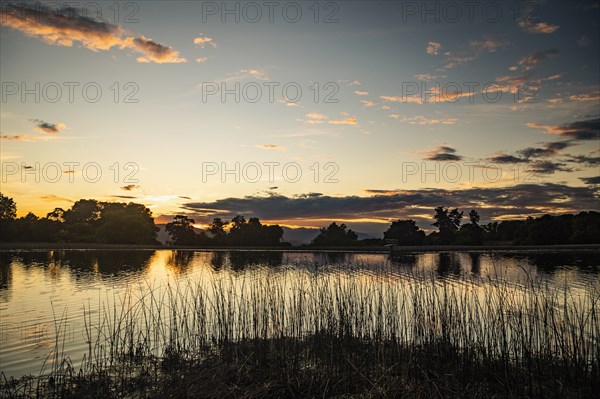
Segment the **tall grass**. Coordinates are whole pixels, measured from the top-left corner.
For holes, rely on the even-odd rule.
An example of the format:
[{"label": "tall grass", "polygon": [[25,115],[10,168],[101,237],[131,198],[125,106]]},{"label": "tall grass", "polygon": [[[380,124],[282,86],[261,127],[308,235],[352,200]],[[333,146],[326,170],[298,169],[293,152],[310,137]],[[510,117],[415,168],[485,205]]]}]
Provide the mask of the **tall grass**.
[{"label": "tall grass", "polygon": [[[61,350],[60,335],[56,339],[51,370],[32,383],[1,380],[3,396],[84,396],[97,389],[108,396],[160,393],[167,380],[184,390],[179,378],[199,378],[207,364],[234,379],[251,370],[269,380],[286,382],[286,392],[299,396],[307,395],[308,383],[317,395],[353,392],[369,396],[393,396],[400,392],[424,397],[429,395],[486,397],[491,391],[501,396],[592,395],[600,380],[600,322],[599,315],[600,285],[595,283],[583,290],[573,290],[567,285],[558,287],[530,279],[517,285],[501,278],[460,281],[437,278],[433,273],[427,277],[401,278],[378,274],[358,274],[354,271],[316,272],[296,269],[275,273],[265,269],[256,274],[223,274],[211,279],[175,280],[162,287],[146,283],[99,302],[99,311],[93,311],[90,304],[85,305],[85,332],[88,351],[80,363],[73,363]],[[226,373],[219,367],[234,367]]]}]

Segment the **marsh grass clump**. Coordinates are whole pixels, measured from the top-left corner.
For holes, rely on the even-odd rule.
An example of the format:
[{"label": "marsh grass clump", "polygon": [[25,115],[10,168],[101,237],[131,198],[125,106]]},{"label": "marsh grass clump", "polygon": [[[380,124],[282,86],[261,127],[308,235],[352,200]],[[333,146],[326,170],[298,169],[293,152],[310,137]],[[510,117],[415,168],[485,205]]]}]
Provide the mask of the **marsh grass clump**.
[{"label": "marsh grass clump", "polygon": [[459,281],[422,275],[407,279],[373,273],[363,275],[341,271],[286,270],[275,274],[261,269],[257,275],[231,274],[154,286],[150,284],[128,289],[124,294],[107,299],[93,316],[89,305],[85,309],[87,352],[78,368],[63,352],[58,333],[49,371],[18,380],[0,379],[3,397],[339,397],[569,397],[591,397],[600,390],[600,320],[598,316],[600,293],[598,280],[583,290],[564,286],[558,287],[529,279],[519,284],[500,278]]}]

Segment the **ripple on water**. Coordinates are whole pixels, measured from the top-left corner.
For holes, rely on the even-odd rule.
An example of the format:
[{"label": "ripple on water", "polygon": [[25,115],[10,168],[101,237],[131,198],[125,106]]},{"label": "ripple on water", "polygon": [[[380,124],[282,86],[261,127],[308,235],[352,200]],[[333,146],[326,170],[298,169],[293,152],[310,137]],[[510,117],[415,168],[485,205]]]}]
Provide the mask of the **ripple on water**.
[{"label": "ripple on water", "polygon": [[44,361],[55,345],[55,328],[59,328],[63,338],[60,345],[77,365],[88,351],[85,317],[95,323],[101,323],[106,312],[112,312],[112,302],[119,304],[127,291],[132,292],[137,300],[140,291],[155,293],[168,284],[184,291],[188,285],[209,284],[217,279],[229,282],[244,278],[246,283],[277,280],[291,274],[350,278],[356,276],[358,281],[371,280],[381,281],[390,280],[403,282],[434,277],[438,284],[449,283],[460,289],[472,286],[472,280],[491,281],[497,279],[516,283],[527,278],[536,279],[560,287],[566,283],[583,294],[591,285],[600,286],[598,270],[600,263],[598,254],[554,257],[542,253],[534,256],[517,252],[507,254],[497,253],[420,253],[406,254],[396,259],[390,259],[387,254],[359,254],[343,253],[211,251],[205,252],[180,251],[30,251],[26,253],[13,251],[2,254],[12,256],[12,261],[2,267],[9,267],[11,275],[6,287],[1,290],[0,350],[1,368],[7,377],[39,373]]}]

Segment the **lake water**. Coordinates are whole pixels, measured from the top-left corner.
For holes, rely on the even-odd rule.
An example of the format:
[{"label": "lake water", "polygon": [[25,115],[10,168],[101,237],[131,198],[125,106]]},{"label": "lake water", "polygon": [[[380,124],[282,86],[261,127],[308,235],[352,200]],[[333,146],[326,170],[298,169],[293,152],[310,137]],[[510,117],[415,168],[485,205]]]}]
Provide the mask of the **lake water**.
[{"label": "lake water", "polygon": [[[91,336],[97,340],[106,327],[115,329],[118,320],[142,320],[147,314],[136,303],[174,304],[173,291],[180,298],[175,306],[166,306],[165,319],[184,302],[198,300],[198,290],[190,287],[203,287],[208,303],[214,304],[209,297],[217,294],[216,287],[240,298],[231,313],[249,311],[261,300],[266,309],[270,300],[283,302],[297,300],[290,292],[304,292],[309,299],[328,290],[332,296],[339,295],[339,286],[348,287],[365,301],[372,296],[370,290],[385,290],[421,280],[443,285],[450,285],[467,296],[484,297],[497,288],[499,282],[520,292],[533,281],[540,286],[551,287],[574,298],[585,308],[586,302],[598,297],[600,285],[600,253],[596,251],[558,252],[547,251],[527,252],[490,252],[414,253],[392,258],[387,254],[332,252],[243,251],[100,250],[0,251],[0,369],[7,378],[40,373],[43,363],[48,367],[52,360],[51,352],[57,348],[56,333],[59,329],[61,353],[70,358],[74,366],[79,367],[85,355],[90,353]],[[278,332],[287,317],[293,317],[294,307],[289,305],[280,320],[267,327]],[[213,324],[218,316],[203,315],[202,323]],[[137,309],[135,315],[121,316],[128,310]],[[206,308],[210,314],[216,307],[211,305]],[[231,328],[241,325],[237,318]]]}]

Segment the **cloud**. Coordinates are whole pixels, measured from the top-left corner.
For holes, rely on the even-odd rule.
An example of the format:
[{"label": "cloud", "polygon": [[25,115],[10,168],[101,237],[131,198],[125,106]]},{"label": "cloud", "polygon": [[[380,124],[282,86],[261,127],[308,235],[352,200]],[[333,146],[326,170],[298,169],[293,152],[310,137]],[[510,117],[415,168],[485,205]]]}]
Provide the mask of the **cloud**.
[{"label": "cloud", "polygon": [[354,91],[355,94],[360,96],[364,96],[370,94],[366,91],[362,91],[356,90],[358,91]]},{"label": "cloud", "polygon": [[357,125],[357,121],[356,118],[351,117],[349,118],[338,120],[329,120],[327,123],[334,125]]},{"label": "cloud", "polygon": [[458,118],[428,118],[424,116],[420,115],[413,117],[403,117],[400,115],[395,114],[391,114],[389,117],[406,123],[418,125],[435,125],[439,124],[446,125],[453,125],[458,122]]},{"label": "cloud", "polygon": [[362,103],[364,107],[372,107],[377,105],[377,103],[371,101],[365,100],[361,100],[361,104]]},{"label": "cloud", "polygon": [[441,162],[450,161],[459,161],[464,158],[456,153],[456,149],[447,145],[442,145],[420,154],[424,155],[424,160],[437,161],[443,161]]},{"label": "cloud", "polygon": [[495,40],[487,38],[489,39],[477,40],[471,40],[469,43],[470,47],[477,51],[487,51],[492,53],[498,50],[511,44],[510,41],[499,40]]},{"label": "cloud", "polygon": [[554,142],[541,143],[544,148],[529,147],[522,150],[516,152],[527,159],[532,158],[545,157],[549,157],[556,156],[559,152],[561,150],[570,146],[574,145],[574,143],[570,141],[560,141]]},{"label": "cloud", "polygon": [[462,65],[475,60],[478,59],[478,55],[469,54],[465,53],[452,53],[448,52],[444,54],[447,56],[447,62],[443,69],[451,69],[457,66]]},{"label": "cloud", "polygon": [[390,102],[412,103],[416,103],[421,104],[424,102],[420,96],[402,96],[404,97],[396,96],[380,96],[379,98],[385,101]]},{"label": "cloud", "polygon": [[581,102],[585,102],[590,101],[599,102],[600,100],[600,90],[595,90],[589,93],[585,93],[574,95],[567,97],[571,100]]},{"label": "cloud", "polygon": [[140,188],[140,185],[130,184],[125,186],[120,187],[122,190],[127,191],[134,191]]},{"label": "cloud", "polygon": [[268,144],[265,144],[261,145],[256,145],[255,147],[257,148],[269,150],[284,150],[287,148],[285,147],[280,145]]},{"label": "cloud", "polygon": [[231,74],[225,78],[217,79],[217,82],[225,82],[236,81],[251,80],[253,79],[266,81],[271,80],[267,72],[256,68],[245,68],[247,69],[242,69],[235,73]]},{"label": "cloud", "polygon": [[317,124],[324,123],[328,118],[328,116],[320,113],[313,112],[305,115],[308,119],[303,123],[310,124]]},{"label": "cloud", "polygon": [[568,172],[572,172],[573,170],[572,168],[568,168],[564,163],[548,161],[536,161],[529,164],[527,171],[536,174],[552,174],[559,171]]},{"label": "cloud", "polygon": [[198,37],[194,38],[193,43],[202,48],[205,48],[207,45],[213,48],[217,48],[217,44],[214,42],[213,38],[207,37]]},{"label": "cloud", "polygon": [[505,164],[514,164],[528,162],[528,160],[526,159],[516,157],[512,155],[503,154],[500,154],[487,158],[488,161],[492,163]]},{"label": "cloud", "polygon": [[124,41],[128,44],[127,46],[132,48],[144,55],[137,58],[137,62],[150,63],[148,62],[163,63],[176,63],[187,62],[187,59],[179,57],[179,52],[169,47],[167,47],[143,36],[133,38],[128,38]]},{"label": "cloud", "polygon": [[2,135],[1,137],[0,135],[0,140],[13,141],[27,142],[42,141],[48,141],[56,139],[58,139],[58,137],[54,136],[43,136],[21,135]]},{"label": "cloud", "polygon": [[416,212],[429,214],[433,214],[432,208],[442,205],[467,209],[478,209],[484,218],[488,218],[519,214],[523,216],[548,212],[571,212],[596,209],[598,198],[595,190],[589,187],[575,187],[559,184],[548,183],[544,184],[520,184],[508,187],[473,188],[453,190],[435,189],[405,190],[366,190],[371,196],[346,196],[336,197],[314,193],[292,196],[286,196],[274,193],[264,196],[231,197],[208,202],[191,202],[182,204],[182,209],[187,212],[191,212],[198,222],[210,222],[213,217],[231,218],[239,214],[254,216],[268,220],[297,220],[301,221],[318,220],[324,225],[326,221],[339,220],[377,219],[387,221],[405,217]]},{"label": "cloud", "polygon": [[544,22],[540,22],[535,20],[534,18],[526,17],[519,20],[518,24],[521,29],[525,31],[530,33],[541,34],[549,34],[553,33],[561,27],[558,25],[554,25]]},{"label": "cloud", "polygon": [[207,61],[209,59],[206,57],[200,57],[195,59],[195,61],[198,63],[203,63]]},{"label": "cloud", "polygon": [[62,197],[57,196],[52,194],[47,194],[49,195],[44,195],[40,196],[40,199],[44,201],[53,202],[66,202],[73,203],[74,201],[70,199]]},{"label": "cloud", "polygon": [[49,123],[42,120],[36,119],[34,119],[29,121],[36,123],[36,130],[41,133],[52,134],[57,134],[61,132],[61,130],[66,128],[67,126],[64,124],[58,123],[60,124]]},{"label": "cloud", "polygon": [[80,14],[78,9],[70,8],[64,8],[57,10],[52,10],[38,3],[36,5],[7,3],[3,8],[1,24],[20,31],[28,36],[38,38],[49,44],[71,47],[74,42],[80,42],[82,46],[92,51],[107,50],[113,47],[122,45],[121,37],[123,30],[117,25],[101,21],[96,21]]},{"label": "cloud", "polygon": [[520,59],[517,64],[526,70],[530,70],[532,68],[531,66],[539,63],[545,60],[550,57],[555,56],[559,54],[559,50],[555,49],[548,50],[531,54],[525,56]]},{"label": "cloud", "polygon": [[243,74],[247,74],[256,79],[261,80],[265,80],[265,81],[270,79],[267,73],[263,71],[256,69],[243,69],[239,71]]},{"label": "cloud", "polygon": [[593,120],[580,121],[558,125],[543,125],[535,123],[527,123],[526,125],[531,128],[538,129],[543,129],[547,131],[547,133],[558,135],[565,138],[576,140],[596,140],[600,139],[600,119],[591,119]]},{"label": "cloud", "polygon": [[27,36],[37,38],[48,44],[67,47],[72,47],[76,42],[86,49],[93,51],[107,51],[113,48],[130,49],[142,55],[136,61],[141,62],[171,63],[186,62],[185,58],[179,57],[179,52],[143,36],[133,37],[120,26],[104,21],[97,21],[86,16],[77,9],[68,7],[54,10],[39,3],[35,5],[8,3],[3,8],[0,18],[0,24],[21,32]]},{"label": "cloud", "polygon": [[440,43],[429,41],[426,47],[426,50],[427,54],[432,55],[438,55],[440,50],[442,46]]},{"label": "cloud", "polygon": [[597,156],[595,157],[587,155],[576,155],[568,159],[568,162],[572,162],[585,165],[586,166],[592,167],[600,165],[600,157]]},{"label": "cloud", "polygon": [[600,185],[600,176],[595,176],[593,177],[584,177],[580,178],[580,180],[589,185]]},{"label": "cloud", "polygon": [[430,81],[438,78],[439,77],[446,77],[444,76],[440,76],[429,74],[418,74],[414,75],[415,79],[421,80],[424,81]]},{"label": "cloud", "polygon": [[475,95],[475,92],[470,90],[462,90],[459,88],[455,92],[454,88],[448,89],[448,87],[443,87],[439,85],[432,86],[434,87],[429,88],[422,92],[412,95],[403,94],[402,96],[380,96],[379,98],[387,102],[411,103],[422,104],[430,103],[431,104],[435,103],[456,102],[465,97],[471,97]]},{"label": "cloud", "polygon": [[[309,113],[305,115],[308,119],[303,122],[306,124],[321,124],[325,123],[333,125],[357,125],[357,121],[355,117],[350,117],[343,119],[334,119],[330,120],[328,116],[320,113],[312,112],[314,113]],[[342,111],[342,115],[349,115]]]}]

